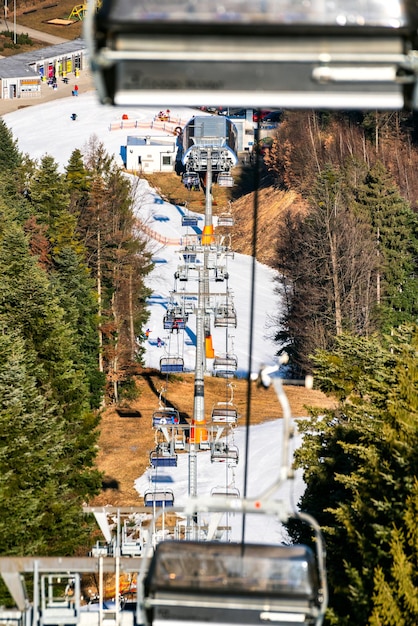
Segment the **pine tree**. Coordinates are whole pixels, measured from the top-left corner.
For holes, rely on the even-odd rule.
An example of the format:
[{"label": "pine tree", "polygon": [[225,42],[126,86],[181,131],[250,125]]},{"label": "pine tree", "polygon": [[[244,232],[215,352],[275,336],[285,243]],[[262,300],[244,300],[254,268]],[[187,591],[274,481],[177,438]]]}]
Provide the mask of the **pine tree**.
[{"label": "pine tree", "polygon": [[351,161],[343,168],[338,169],[325,165],[311,192],[309,212],[303,216],[288,215],[282,227],[277,249],[276,263],[278,290],[284,298],[284,308],[277,321],[280,329],[275,338],[292,354],[293,361],[304,372],[309,371],[311,367],[309,356],[315,349],[331,347],[335,337],[345,332],[352,332],[368,335],[373,329],[372,307],[374,286],[371,279],[375,270],[374,252],[375,244],[371,238],[369,225],[355,213],[351,205],[349,190],[355,164]]},{"label": "pine tree", "polygon": [[[104,376],[98,371],[97,302],[94,292],[95,285],[86,262],[87,251],[79,238],[77,231],[77,216],[69,211],[70,198],[65,177],[58,172],[57,165],[51,157],[47,156],[42,159],[39,169],[35,169],[30,188],[32,210],[36,212],[25,224],[26,231],[32,236],[30,241],[32,252],[37,253],[42,264],[48,271],[52,285],[63,309],[66,323],[73,329],[73,339],[77,341],[80,354],[89,382],[91,405],[97,409],[101,404],[104,387]],[[73,169],[80,168],[77,153],[73,160]],[[48,180],[48,189],[44,188]]]},{"label": "pine tree", "polygon": [[3,120],[0,120],[0,173],[8,172],[8,176],[16,171],[22,163],[22,156],[17,145],[17,141],[13,139],[12,133]]},{"label": "pine tree", "polygon": [[[4,400],[2,419],[4,440],[3,455],[4,481],[2,485],[3,506],[9,508],[11,514],[3,516],[12,526],[11,517],[18,488],[22,524],[16,526],[16,535],[8,529],[9,536],[1,539],[2,549],[24,554],[27,549],[46,554],[70,553],[80,542],[83,532],[82,503],[98,491],[100,478],[94,467],[97,418],[89,409],[89,394],[86,373],[78,342],[73,339],[75,330],[65,319],[65,313],[51,287],[48,275],[30,253],[26,238],[20,225],[15,222],[6,222],[2,233],[0,251],[0,318],[2,322],[4,341],[2,357],[4,387],[2,392]],[[17,380],[21,379],[24,389],[15,392],[22,397],[10,410],[13,385],[8,373],[14,373]],[[12,351],[15,342],[16,354]],[[26,530],[22,526],[26,519]]]},{"label": "pine tree", "polygon": [[[102,144],[94,136],[90,141],[85,159],[86,175],[86,184],[80,183],[80,187],[87,188],[87,194],[74,191],[75,205],[79,234],[86,247],[88,263],[96,282],[99,312],[99,340],[101,347],[100,369],[106,372],[109,380],[109,392],[116,400],[118,395],[118,382],[124,380],[126,370],[138,356],[137,338],[148,315],[145,305],[148,290],[144,284],[144,277],[151,271],[150,255],[146,250],[145,240],[138,234],[133,209],[135,190],[132,177],[127,177],[107,154]],[[74,154],[72,171],[81,172],[79,158]]]},{"label": "pine tree", "polygon": [[[314,357],[319,387],[326,392],[335,394],[340,401],[337,410],[313,413],[313,419],[301,425],[304,434],[304,443],[298,454],[298,463],[303,469],[307,488],[301,499],[301,508],[313,514],[319,522],[326,537],[330,598],[329,624],[368,623],[374,610],[374,596],[378,604],[383,601],[375,586],[395,567],[395,547],[400,545],[398,535],[392,533],[394,528],[404,528],[405,502],[414,495],[415,484],[418,473],[418,414],[416,353],[417,329],[405,327],[382,343],[376,336],[368,339],[344,335],[337,339],[332,354],[320,350]],[[405,554],[416,553],[415,536],[403,530],[408,546]],[[408,619],[408,609],[400,602],[399,607],[406,624],[412,624]],[[394,595],[398,582],[394,577],[388,581]],[[300,529],[291,529],[294,538],[303,539]]]},{"label": "pine tree", "polygon": [[398,326],[403,323],[413,322],[417,319],[418,309],[416,296],[418,288],[417,268],[418,248],[418,219],[401,195],[382,163],[377,162],[369,171],[362,186],[358,189],[357,198],[359,211],[368,217],[377,245],[377,259],[380,270],[376,277],[377,285],[377,307],[379,311],[380,325],[383,332],[388,331],[393,326]]}]

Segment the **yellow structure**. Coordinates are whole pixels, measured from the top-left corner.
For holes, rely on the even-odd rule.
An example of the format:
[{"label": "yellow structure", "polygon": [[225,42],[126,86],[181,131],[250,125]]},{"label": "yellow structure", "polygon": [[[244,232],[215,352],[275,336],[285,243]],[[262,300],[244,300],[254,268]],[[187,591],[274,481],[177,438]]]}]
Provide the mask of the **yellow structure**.
[{"label": "yellow structure", "polygon": [[68,18],[69,19],[75,18],[81,21],[82,21],[85,15],[87,9],[87,5],[85,4],[80,4],[74,6]]},{"label": "yellow structure", "polygon": [[[69,19],[73,19],[73,18],[77,19],[81,22],[84,18],[87,10],[87,4],[83,4],[75,5],[72,10],[68,18]],[[102,0],[97,0],[96,3],[96,9],[100,8],[102,4]]]}]

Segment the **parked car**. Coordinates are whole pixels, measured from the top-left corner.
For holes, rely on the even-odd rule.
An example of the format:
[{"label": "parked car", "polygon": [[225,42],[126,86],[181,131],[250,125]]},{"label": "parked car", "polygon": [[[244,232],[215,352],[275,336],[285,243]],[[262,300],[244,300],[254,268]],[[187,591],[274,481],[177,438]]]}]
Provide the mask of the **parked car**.
[{"label": "parked car", "polygon": [[283,111],[279,110],[275,110],[277,111],[272,111],[263,116],[261,120],[261,128],[274,128],[278,126],[282,119]]}]

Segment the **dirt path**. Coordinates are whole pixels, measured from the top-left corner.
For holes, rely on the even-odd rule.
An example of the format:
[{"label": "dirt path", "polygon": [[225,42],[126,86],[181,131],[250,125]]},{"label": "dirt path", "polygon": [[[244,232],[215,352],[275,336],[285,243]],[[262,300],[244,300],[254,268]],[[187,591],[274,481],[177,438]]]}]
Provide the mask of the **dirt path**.
[{"label": "dirt path", "polygon": [[8,20],[0,19],[0,31],[5,30],[14,32],[16,30],[16,34],[26,33],[31,38],[41,42],[45,42],[47,44],[53,45],[69,41],[68,39],[48,34],[41,31],[30,28],[18,24],[14,25],[13,18]]}]

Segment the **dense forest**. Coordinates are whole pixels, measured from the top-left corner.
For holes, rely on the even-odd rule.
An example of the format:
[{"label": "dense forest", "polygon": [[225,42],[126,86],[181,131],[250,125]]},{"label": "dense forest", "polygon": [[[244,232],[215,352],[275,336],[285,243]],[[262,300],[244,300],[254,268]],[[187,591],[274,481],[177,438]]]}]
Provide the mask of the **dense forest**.
[{"label": "dense forest", "polygon": [[291,206],[283,215],[277,239],[274,266],[279,272],[277,290],[283,301],[283,308],[276,320],[277,330],[276,339],[281,349],[288,352],[296,370],[305,373],[311,369],[310,356],[315,349],[332,349],[334,338],[346,332],[367,337],[374,332],[390,332],[391,328],[405,322],[415,322],[418,318],[418,280],[417,269],[418,247],[418,188],[415,173],[418,163],[418,151],[415,145],[411,116],[398,113],[368,115],[290,112],[285,114],[266,161],[277,186],[298,192],[305,205],[305,211],[293,211]]},{"label": "dense forest", "polygon": [[141,359],[141,330],[147,319],[145,301],[148,293],[143,280],[151,268],[150,257],[136,228],[133,210],[134,188],[129,180],[106,153],[101,143],[93,136],[83,156],[77,149],[72,155],[64,173],[60,173],[52,157],[46,155],[37,163],[22,155],[5,124],[0,121],[0,209],[1,213],[0,278],[1,369],[0,380],[0,542],[2,554],[70,555],[82,545],[89,545],[88,528],[81,506],[101,489],[101,477],[95,466],[95,460],[100,410],[106,398],[115,398],[129,388],[128,368]]},{"label": "dense forest", "polygon": [[[274,265],[279,272],[276,286],[283,305],[275,320],[279,352],[289,352],[296,375],[313,372],[318,388],[338,399],[337,410],[311,411],[311,418],[300,425],[305,441],[297,454],[296,465],[303,469],[307,488],[298,505],[318,520],[326,540],[330,600],[326,624],[335,625],[412,626],[418,622],[418,538],[416,521],[418,510],[418,223],[417,219],[418,195],[416,171],[418,156],[413,116],[405,113],[373,114],[302,112],[286,112],[265,161],[277,187],[298,192],[305,210],[288,209],[282,217],[276,245]],[[292,522],[288,529],[294,541],[310,541],[305,529]]]}]

